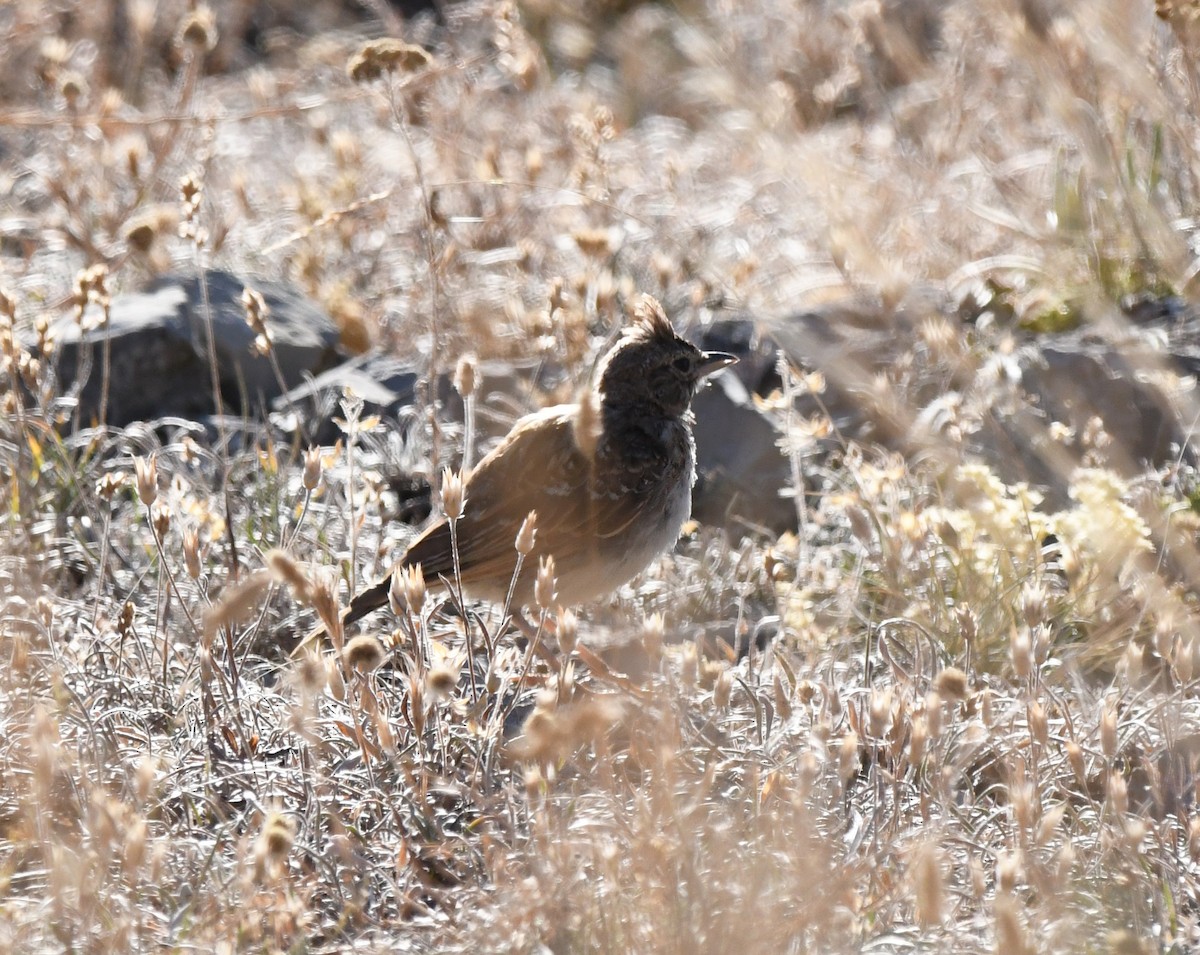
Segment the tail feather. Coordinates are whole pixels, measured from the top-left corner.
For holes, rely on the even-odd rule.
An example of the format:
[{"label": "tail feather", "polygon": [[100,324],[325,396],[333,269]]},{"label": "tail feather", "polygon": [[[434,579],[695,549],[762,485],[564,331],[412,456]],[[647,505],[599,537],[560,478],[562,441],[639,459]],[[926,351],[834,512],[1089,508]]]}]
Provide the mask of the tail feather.
[{"label": "tail feather", "polygon": [[[351,624],[388,603],[391,580],[391,573],[381,581],[355,596],[342,618],[344,624]],[[324,624],[319,624],[309,632],[291,652],[291,657],[299,657],[311,645],[325,636],[326,630]]]},{"label": "tail feather", "polygon": [[351,624],[388,603],[392,577],[389,573],[385,578],[368,589],[359,593],[353,598],[349,607],[343,617],[343,624]]}]

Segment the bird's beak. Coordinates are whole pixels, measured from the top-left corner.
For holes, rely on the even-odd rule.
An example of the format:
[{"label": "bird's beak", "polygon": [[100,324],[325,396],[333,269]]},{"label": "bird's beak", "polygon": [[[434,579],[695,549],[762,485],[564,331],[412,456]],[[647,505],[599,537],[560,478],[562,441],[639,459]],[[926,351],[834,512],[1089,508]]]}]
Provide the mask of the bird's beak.
[{"label": "bird's beak", "polygon": [[713,374],[737,362],[738,358],[731,354],[719,352],[703,352],[701,356],[702,360],[697,369],[697,378],[703,378]]}]

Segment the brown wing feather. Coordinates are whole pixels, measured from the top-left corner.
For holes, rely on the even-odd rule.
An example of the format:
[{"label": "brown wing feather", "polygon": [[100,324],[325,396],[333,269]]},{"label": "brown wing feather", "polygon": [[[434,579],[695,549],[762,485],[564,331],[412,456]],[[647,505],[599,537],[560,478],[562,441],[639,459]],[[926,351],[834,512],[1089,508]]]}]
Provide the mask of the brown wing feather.
[{"label": "brown wing feather", "polygon": [[[536,555],[553,554],[560,576],[597,560],[602,545],[619,537],[638,521],[660,519],[662,506],[650,495],[634,493],[624,484],[640,476],[625,464],[619,476],[601,473],[574,441],[575,406],[555,406],[521,419],[501,444],[481,460],[467,480],[464,513],[456,524],[461,576],[466,591],[491,600],[503,599],[516,565],[515,539],[528,512],[538,511]],[[429,527],[407,550],[397,566],[420,564],[427,582],[454,575],[450,524],[444,520]],[[380,592],[386,597],[387,579],[353,601],[355,618],[381,605]],[[517,602],[528,601],[538,561],[531,559],[525,563],[517,590]]]},{"label": "brown wing feather", "polygon": [[[618,537],[639,520],[647,519],[648,498],[624,493],[628,488],[611,486],[614,477],[599,473],[594,463],[577,446],[574,435],[576,406],[557,406],[524,418],[503,442],[481,461],[468,480],[466,506],[457,528],[462,579],[469,591],[472,584],[493,582],[493,595],[507,588],[497,583],[510,579],[516,563],[515,540],[522,522],[532,509],[538,512],[537,554],[552,554],[561,572],[595,557],[598,543]],[[427,579],[453,574],[450,525],[444,521],[428,529],[407,551],[401,564],[421,563]],[[536,569],[536,562],[530,561],[529,573]]]}]

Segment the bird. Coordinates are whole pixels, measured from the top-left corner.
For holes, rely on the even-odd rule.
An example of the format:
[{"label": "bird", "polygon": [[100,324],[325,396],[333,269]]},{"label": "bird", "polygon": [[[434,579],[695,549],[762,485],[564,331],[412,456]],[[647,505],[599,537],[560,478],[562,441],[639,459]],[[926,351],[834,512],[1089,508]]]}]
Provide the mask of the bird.
[{"label": "bird", "polygon": [[[518,608],[532,606],[540,557],[553,556],[558,606],[571,607],[589,603],[627,583],[677,540],[690,514],[696,471],[691,401],[706,378],[737,361],[731,354],[701,350],[677,334],[658,300],[643,294],[632,309],[632,320],[600,361],[578,403],[551,406],[520,418],[498,445],[479,461],[463,481],[463,508],[452,533],[450,519],[442,517],[417,538],[383,579],[354,596],[342,620],[347,625],[388,604],[393,575],[419,564],[426,582],[455,579],[453,548],[457,541],[461,587],[467,597]],[[530,512],[537,512],[533,552],[518,565],[516,538]]]}]

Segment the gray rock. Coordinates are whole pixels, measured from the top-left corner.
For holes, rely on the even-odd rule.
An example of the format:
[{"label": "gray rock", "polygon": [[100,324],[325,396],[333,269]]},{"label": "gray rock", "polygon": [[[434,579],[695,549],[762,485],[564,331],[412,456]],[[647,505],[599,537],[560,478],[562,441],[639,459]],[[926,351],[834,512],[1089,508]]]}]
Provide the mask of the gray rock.
[{"label": "gray rock", "polygon": [[1078,435],[1084,432],[1093,416],[1104,422],[1104,429],[1114,439],[1105,451],[1111,466],[1125,475],[1139,474],[1148,464],[1160,465],[1174,458],[1186,438],[1184,429],[1162,392],[1144,379],[1144,372],[1165,362],[1174,366],[1175,360],[1167,354],[1147,354],[1135,340],[1120,344],[1069,332],[1021,352],[1022,386],[1049,420],[1066,424]]},{"label": "gray rock", "polygon": [[420,375],[405,361],[377,352],[372,352],[348,360],[327,370],[276,398],[271,404],[277,414],[295,413],[296,418],[288,421],[289,426],[300,429],[308,443],[333,444],[342,433],[332,419],[341,415],[339,401],[347,389],[363,399],[365,414],[379,414],[393,419],[402,409],[416,403]]},{"label": "gray rock", "polygon": [[[1009,329],[1019,346],[1010,354],[986,353],[986,336],[957,361],[934,356],[919,334],[921,321],[931,318],[957,322],[957,313],[945,296],[926,295],[891,310],[857,300],[789,317],[770,326],[770,335],[795,360],[824,371],[830,386],[823,398],[843,439],[861,443],[877,443],[912,457],[952,464],[967,454],[987,462],[1006,482],[1024,481],[1046,490],[1051,506],[1065,503],[1072,474],[1089,450],[1081,439],[1096,418],[1112,440],[1098,452],[1104,464],[1129,477],[1180,459],[1191,460],[1188,444],[1192,431],[1153,380],[1159,371],[1195,375],[1200,369],[1200,317],[1183,303],[1141,304],[1135,312],[1102,315],[1079,331],[1035,334]],[[1068,426],[1075,438],[1056,441],[1050,433],[1051,422]],[[891,392],[877,392],[872,383],[882,372],[892,384]]]},{"label": "gray rock", "polygon": [[[160,279],[145,293],[115,296],[108,325],[84,333],[71,317],[55,325],[58,371],[64,391],[77,390],[80,418],[86,423],[98,415],[103,381],[101,365],[105,342],[110,350],[112,365],[108,398],[107,423],[121,428],[134,421],[173,416],[196,418],[216,412],[208,363],[207,314],[211,313],[220,388],[226,411],[253,415],[282,391],[269,359],[251,352],[253,334],[246,324],[240,299],[244,281],[228,272],[207,271],[203,288],[198,277]],[[270,281],[248,280],[269,305],[268,325],[285,387],[300,384],[306,374],[322,371],[336,357],[337,329],[330,317],[289,285]]]},{"label": "gray rock", "polygon": [[[268,403],[285,391],[301,383],[306,375],[326,370],[336,359],[338,328],[328,315],[293,286],[286,283],[250,278],[245,279],[228,272],[211,269],[201,277],[163,279],[166,286],[182,282],[188,305],[186,314],[192,346],[203,356],[207,354],[207,316],[211,314],[214,341],[223,394],[229,395],[246,394],[251,406]],[[254,333],[247,324],[241,297],[247,284],[262,296],[270,311],[266,322],[283,382],[282,389],[269,359],[253,350]]]},{"label": "gray rock", "polygon": [[727,527],[742,525],[779,532],[795,525],[797,516],[794,501],[783,494],[789,488],[790,468],[779,447],[780,429],[757,409],[741,380],[730,370],[717,375],[694,399],[698,479],[693,496],[693,517],[705,524]]},{"label": "gray rock", "polygon": [[[332,419],[341,413],[339,405],[343,392],[348,389],[364,400],[364,413],[394,418],[421,401],[420,393],[426,370],[422,364],[379,352],[371,352],[345,361],[273,400],[272,407],[278,414],[293,413],[298,417],[292,424],[303,432],[307,440],[324,444],[334,442],[341,433]],[[533,395],[544,367],[537,361],[520,362],[484,361],[477,365],[478,390],[476,440],[481,443],[504,435],[516,419],[534,407]],[[464,415],[463,402],[453,384],[453,375],[445,373],[439,375],[431,398],[439,405],[439,419],[443,422],[462,423]]]},{"label": "gray rock", "polygon": [[112,352],[106,423],[121,427],[136,421],[175,415],[188,418],[212,412],[213,402],[205,366],[189,343],[186,294],[181,286],[164,286],[151,293],[116,296],[112,302],[108,326],[83,333],[74,319],[66,319],[55,325],[58,369],[64,390],[78,388],[79,415],[86,424],[99,414],[103,381],[101,366],[105,341]]}]

